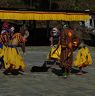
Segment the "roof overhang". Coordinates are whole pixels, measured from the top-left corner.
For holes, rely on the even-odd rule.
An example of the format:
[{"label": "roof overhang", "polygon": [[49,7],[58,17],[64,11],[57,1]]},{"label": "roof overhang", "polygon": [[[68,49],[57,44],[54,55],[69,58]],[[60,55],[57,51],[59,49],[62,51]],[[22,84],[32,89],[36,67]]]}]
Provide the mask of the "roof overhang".
[{"label": "roof overhang", "polygon": [[19,11],[5,10],[0,10],[0,19],[4,19],[17,20],[57,20],[72,21],[85,21],[91,18],[89,14],[85,13],[76,13],[72,12],[74,13],[70,12],[71,13],[67,12],[47,12],[33,11]]}]

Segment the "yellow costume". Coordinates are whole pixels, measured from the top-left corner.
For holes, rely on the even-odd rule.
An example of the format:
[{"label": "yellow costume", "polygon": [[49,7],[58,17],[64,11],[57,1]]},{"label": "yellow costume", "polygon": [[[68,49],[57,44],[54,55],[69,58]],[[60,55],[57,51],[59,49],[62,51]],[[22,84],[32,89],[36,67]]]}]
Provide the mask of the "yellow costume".
[{"label": "yellow costume", "polygon": [[86,47],[81,47],[78,51],[78,52],[74,61],[73,66],[75,67],[79,67],[77,68],[81,67],[85,67],[92,64],[92,60],[90,52],[88,48]]},{"label": "yellow costume", "polygon": [[19,53],[16,48],[17,45],[18,47],[18,45],[22,40],[22,38],[20,37],[22,37],[20,33],[15,33],[17,34],[14,34],[12,39],[11,40],[11,44],[9,44],[8,47],[7,45],[5,49],[4,47],[4,55],[3,53],[4,57],[3,55],[4,65],[5,69],[6,69],[10,68],[11,70],[16,69],[21,71],[25,71],[24,70],[26,66],[23,59]]},{"label": "yellow costume", "polygon": [[3,57],[4,61],[5,69],[9,69],[7,68],[12,67],[12,69],[19,69],[24,70],[25,68],[24,60],[23,59],[18,52],[15,47],[11,46],[9,46],[5,48],[4,55],[4,59]]},{"label": "yellow costume", "polygon": [[61,49],[61,45],[57,46],[58,45],[54,46],[53,46],[50,51],[47,57],[48,60],[55,59],[56,60],[60,60]]}]

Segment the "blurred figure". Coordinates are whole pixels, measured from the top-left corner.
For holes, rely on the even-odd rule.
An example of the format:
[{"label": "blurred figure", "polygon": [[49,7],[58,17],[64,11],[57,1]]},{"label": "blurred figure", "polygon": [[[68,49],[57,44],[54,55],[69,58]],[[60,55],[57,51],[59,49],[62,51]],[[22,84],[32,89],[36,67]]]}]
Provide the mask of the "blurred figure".
[{"label": "blurred figure", "polygon": [[20,43],[25,42],[23,39],[24,36],[19,32],[18,33],[14,33],[15,28],[12,26],[11,25],[8,32],[9,40],[11,42],[8,42],[6,47],[2,49],[4,49],[4,50],[3,54],[4,52],[3,56],[4,66],[5,71],[4,69],[4,74],[8,75],[6,74],[11,73],[15,75],[19,74],[19,72],[23,72],[26,67],[26,64],[25,64],[23,59],[19,52],[18,53],[17,47]]},{"label": "blurred figure", "polygon": [[21,35],[23,36],[22,40],[23,38],[23,42],[20,44],[23,52],[24,54],[26,52],[25,45],[26,42],[28,37],[29,37],[29,32],[26,26],[24,24],[20,29]]},{"label": "blurred figure", "polygon": [[64,25],[63,29],[61,33],[60,41],[61,49],[60,63],[60,67],[65,71],[64,76],[66,79],[68,77],[71,71],[73,59],[73,35],[74,31],[70,28],[69,29],[67,25]]},{"label": "blurred figure", "polygon": [[13,34],[10,44],[5,48],[4,52],[4,56],[3,57],[5,69],[4,74],[8,75],[6,74],[11,73],[15,75],[19,74],[19,72],[23,72],[26,67],[26,64],[25,64],[23,59],[18,50],[17,51],[17,46],[21,43],[23,42],[23,37],[21,33],[19,32],[14,34]]},{"label": "blurred figure", "polygon": [[51,30],[50,35],[50,44],[51,48],[49,53],[47,57],[48,60],[53,60],[58,61],[60,59],[61,47],[59,41],[60,43],[60,32],[58,28],[56,27],[55,27]]},{"label": "blurred figure", "polygon": [[79,68],[79,72],[76,74],[80,75],[84,74],[83,73],[82,69],[87,66],[92,64],[92,59],[91,54],[88,48],[88,46],[87,48],[83,42],[79,45],[78,50],[78,51],[73,64],[74,67]]},{"label": "blurred figure", "polygon": [[5,21],[2,26],[1,36],[2,38],[2,43],[7,46],[10,39],[9,32],[9,23],[6,21]]}]

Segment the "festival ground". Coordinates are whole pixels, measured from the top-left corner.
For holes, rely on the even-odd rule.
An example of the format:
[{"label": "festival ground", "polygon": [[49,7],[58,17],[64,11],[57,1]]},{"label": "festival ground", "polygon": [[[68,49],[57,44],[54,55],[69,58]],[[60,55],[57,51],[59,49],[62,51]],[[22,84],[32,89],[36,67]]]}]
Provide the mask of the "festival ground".
[{"label": "festival ground", "polygon": [[[36,66],[41,66],[44,62],[46,59],[46,57],[50,49],[51,48],[46,46],[38,47],[40,46],[35,47],[31,46],[26,48],[26,54],[24,56],[25,61],[27,65],[27,68],[22,76],[21,74],[15,76],[13,75],[7,75],[7,76],[2,73],[2,69],[0,72],[0,96],[95,96],[95,61],[95,47],[89,47],[92,56],[93,62],[92,66],[89,66],[84,69],[84,74],[80,76],[75,75],[77,69],[73,69],[73,71],[69,78],[65,79],[64,78],[61,74],[60,68],[55,66],[54,67],[52,71],[44,72],[30,72],[31,68],[32,67],[38,65]],[[74,52],[74,57],[76,53],[77,52]]]}]

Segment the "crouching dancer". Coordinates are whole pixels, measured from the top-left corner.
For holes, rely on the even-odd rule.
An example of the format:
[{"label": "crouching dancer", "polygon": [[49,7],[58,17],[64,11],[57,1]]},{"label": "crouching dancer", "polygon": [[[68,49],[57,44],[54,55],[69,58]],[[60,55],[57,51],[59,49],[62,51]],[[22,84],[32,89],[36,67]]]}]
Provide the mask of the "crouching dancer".
[{"label": "crouching dancer", "polygon": [[88,47],[82,42],[79,46],[78,49],[78,51],[73,64],[74,67],[79,68],[79,73],[78,71],[77,75],[82,75],[83,74],[83,70],[82,69],[90,65],[92,65],[92,61],[93,63],[92,59],[91,54]]},{"label": "crouching dancer", "polygon": [[47,57],[48,60],[52,60],[57,61],[60,59],[61,47],[59,43],[60,42],[59,38],[60,40],[60,32],[57,27],[55,27],[51,30],[50,35],[50,40],[51,48],[49,53]]}]

